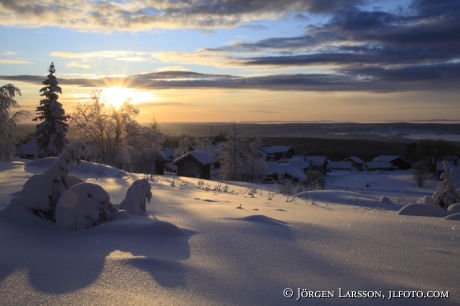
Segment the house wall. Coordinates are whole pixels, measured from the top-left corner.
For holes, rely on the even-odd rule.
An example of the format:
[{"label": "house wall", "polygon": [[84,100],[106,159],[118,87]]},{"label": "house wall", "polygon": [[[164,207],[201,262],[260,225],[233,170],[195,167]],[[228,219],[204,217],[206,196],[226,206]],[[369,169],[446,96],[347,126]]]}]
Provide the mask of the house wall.
[{"label": "house wall", "polygon": [[210,171],[211,165],[203,165],[196,160],[190,156],[185,159],[177,163],[177,175],[180,176],[190,177],[194,178],[198,177],[204,179],[210,179]]}]

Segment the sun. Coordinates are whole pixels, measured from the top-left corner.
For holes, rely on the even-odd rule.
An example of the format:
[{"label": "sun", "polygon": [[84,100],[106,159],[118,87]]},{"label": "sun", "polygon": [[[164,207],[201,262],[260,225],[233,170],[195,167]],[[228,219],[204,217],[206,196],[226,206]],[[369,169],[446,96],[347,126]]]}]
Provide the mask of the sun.
[{"label": "sun", "polygon": [[113,87],[108,87],[104,89],[102,94],[105,96],[107,102],[111,104],[116,108],[120,108],[121,106],[126,100],[131,99],[131,103],[136,104],[146,102],[151,102],[157,100],[154,94],[150,92],[139,91],[134,89],[117,86]]}]

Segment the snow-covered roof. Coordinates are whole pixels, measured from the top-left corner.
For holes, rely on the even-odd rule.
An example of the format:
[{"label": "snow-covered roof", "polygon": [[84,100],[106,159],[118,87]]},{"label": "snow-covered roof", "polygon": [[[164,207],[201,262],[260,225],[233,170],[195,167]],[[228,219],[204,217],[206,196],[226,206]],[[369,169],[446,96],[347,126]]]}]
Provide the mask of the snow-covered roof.
[{"label": "snow-covered roof", "polygon": [[202,164],[205,165],[212,164],[215,162],[213,158],[206,152],[201,150],[194,150],[196,151],[191,151],[174,160],[173,164],[177,164],[177,163],[190,155]]},{"label": "snow-covered roof", "polygon": [[289,146],[272,146],[270,147],[264,147],[259,150],[261,150],[268,154],[282,153],[286,152],[293,147]]},{"label": "snow-covered roof", "polygon": [[275,162],[266,162],[265,165],[266,163],[265,173],[268,175],[276,174],[280,176],[287,174],[292,177],[296,178],[301,182],[302,182],[306,181],[308,177],[304,173],[303,171],[294,165],[293,165],[289,163],[280,164]]},{"label": "snow-covered roof", "polygon": [[269,161],[265,162],[266,167],[265,169],[265,173],[268,175],[276,174],[281,175],[285,173],[283,172],[280,173],[280,169],[278,167],[278,163],[274,162],[267,162]]},{"label": "snow-covered roof", "polygon": [[[220,148],[223,146],[219,145],[213,145],[211,146],[207,146],[207,148],[212,154],[216,155],[220,155]],[[202,147],[200,146],[192,146],[193,150],[202,150]]]},{"label": "snow-covered roof", "polygon": [[295,166],[291,164],[278,164],[278,168],[284,172],[284,174],[287,174],[292,177],[296,178],[301,182],[303,182],[307,180],[308,178],[307,176],[302,170]]},{"label": "snow-covered roof", "polygon": [[391,162],[377,162],[373,161],[375,162],[368,162],[366,163],[367,167],[368,170],[377,169],[395,169],[397,168],[390,163]]},{"label": "snow-covered roof", "polygon": [[352,165],[350,161],[344,161],[340,162],[334,161],[329,161],[328,164],[328,168],[332,169],[343,170],[350,170],[352,169]]},{"label": "snow-covered roof", "polygon": [[399,158],[400,158],[400,156],[396,156],[382,155],[383,156],[379,156],[373,159],[373,162],[391,162],[396,159]]},{"label": "snow-covered roof", "polygon": [[167,163],[165,164],[164,165],[164,166],[169,168],[169,169],[173,171],[177,171],[177,166],[172,163]]},{"label": "snow-covered roof", "polygon": [[266,157],[270,155],[268,154],[264,151],[260,149],[258,151],[260,155],[261,153],[261,156]]},{"label": "snow-covered roof", "polygon": [[36,145],[35,139],[33,139],[31,140],[25,144],[20,145],[19,148],[21,154],[31,155],[35,155],[37,151],[37,143]]},{"label": "snow-covered roof", "polygon": [[310,167],[310,163],[307,161],[302,160],[304,159],[290,159],[288,162],[293,165],[300,169],[304,170]]},{"label": "snow-covered roof", "polygon": [[353,156],[355,157],[349,157],[343,160],[343,161],[347,161],[350,160],[358,164],[364,164],[365,162],[361,159],[359,157]]},{"label": "snow-covered roof", "polygon": [[327,160],[327,157],[325,156],[307,156],[306,158],[310,165],[316,166],[320,166],[324,164]]},{"label": "snow-covered roof", "polygon": [[[438,161],[436,164],[436,171],[444,171],[447,169],[444,169],[444,162],[442,161]],[[448,165],[449,169],[452,169],[454,167],[454,163],[448,161],[447,163],[447,167]]]}]

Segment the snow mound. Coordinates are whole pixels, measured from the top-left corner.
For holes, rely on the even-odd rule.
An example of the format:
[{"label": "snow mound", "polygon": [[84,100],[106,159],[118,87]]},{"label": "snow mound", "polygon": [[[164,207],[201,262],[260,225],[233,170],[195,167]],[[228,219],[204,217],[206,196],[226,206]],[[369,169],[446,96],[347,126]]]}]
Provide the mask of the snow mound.
[{"label": "snow mound", "polygon": [[398,215],[407,215],[418,216],[439,217],[446,217],[449,213],[444,209],[439,206],[435,205],[425,204],[413,203],[415,204],[410,204],[405,206],[399,210]]},{"label": "snow mound", "polygon": [[47,169],[56,162],[58,158],[56,157],[47,157],[38,159],[35,160],[30,162],[25,165],[25,169],[26,171],[30,171],[31,170],[27,168],[34,168],[43,169],[43,170]]},{"label": "snow mound", "polygon": [[150,203],[152,196],[151,190],[151,186],[147,179],[141,179],[136,181],[135,181],[127,191],[125,199],[119,205],[120,209],[124,209],[130,214],[146,214],[146,201]]},{"label": "snow mound", "polygon": [[[126,175],[126,172],[115,167],[103,164],[99,164],[85,161],[81,161],[80,165],[70,165],[70,173],[96,174],[100,176],[106,176],[117,177],[121,176]],[[51,167],[58,159],[57,157],[48,157],[35,160],[30,162],[25,165],[25,170],[32,173],[37,171],[41,169],[45,170]]]},{"label": "snow mound", "polygon": [[152,219],[145,215],[136,216],[127,214],[124,210],[113,213],[115,220],[104,224],[104,226],[94,228],[93,230],[104,232],[114,233],[120,235],[133,235],[137,237],[140,236],[153,236],[176,237],[185,235],[185,232],[180,228],[174,224],[156,219]]},{"label": "snow mound", "polygon": [[252,215],[250,216],[249,216],[237,219],[238,220],[251,222],[255,223],[272,225],[279,226],[288,226],[287,223],[273,218],[268,217],[264,215]]},{"label": "snow mound", "polygon": [[447,210],[448,210],[450,214],[460,213],[460,203],[456,203],[451,205],[450,205]]},{"label": "snow mound", "polygon": [[421,198],[419,202],[422,204],[433,204],[433,200],[431,196],[425,196]]},{"label": "snow mound", "polygon": [[98,185],[90,183],[81,183],[71,187],[62,194],[58,200],[56,207],[55,215],[56,223],[59,229],[64,230],[80,230],[85,229],[99,225],[112,219],[112,213],[117,210],[115,206],[110,203],[110,197],[104,189]]},{"label": "snow mound", "polygon": [[391,202],[390,204],[382,204],[380,197],[372,195],[359,193],[348,191],[326,190],[320,190],[318,191],[313,191],[303,192],[298,194],[298,198],[305,199],[311,199],[319,202],[333,204],[351,205],[363,207],[376,208],[381,208],[393,210],[399,210],[402,205]]},{"label": "snow mound", "polygon": [[29,207],[28,209],[27,204],[22,197],[12,198],[10,205],[9,205],[0,211],[0,221],[9,223],[18,224],[25,227],[40,229],[51,230],[56,230],[57,228],[56,224],[40,218],[31,213]]},{"label": "snow mound", "polygon": [[450,215],[449,215],[443,218],[446,220],[459,221],[460,221],[460,213],[455,213]]},{"label": "snow mound", "polygon": [[380,202],[383,204],[388,205],[386,204],[391,204],[393,203],[390,198],[389,198],[386,196],[385,196],[381,198]]}]

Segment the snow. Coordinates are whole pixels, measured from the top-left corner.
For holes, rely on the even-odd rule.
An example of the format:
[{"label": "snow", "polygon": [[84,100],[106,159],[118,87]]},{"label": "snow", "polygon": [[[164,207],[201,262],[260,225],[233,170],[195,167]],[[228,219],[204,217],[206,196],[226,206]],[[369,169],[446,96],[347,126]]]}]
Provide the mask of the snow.
[{"label": "snow", "polygon": [[80,183],[69,188],[61,195],[57,203],[55,212],[56,224],[59,229],[71,231],[74,230],[81,230],[96,226],[108,221],[113,218],[112,214],[118,210],[110,202],[110,197],[104,189],[98,185],[91,183]]},{"label": "snow", "polygon": [[350,157],[348,158],[347,158],[343,161],[351,160],[358,164],[364,164],[365,162],[361,159],[358,157]]},{"label": "snow", "polygon": [[306,158],[308,162],[312,165],[319,166],[321,166],[326,162],[327,158],[328,157],[322,156],[307,156]]},{"label": "snow", "polygon": [[[69,177],[70,166],[73,164],[80,164],[82,159],[86,154],[87,150],[85,144],[81,141],[76,141],[68,146],[57,159],[52,159],[54,161],[43,173],[34,175],[26,181],[21,192],[22,200],[26,204],[28,208],[35,211],[42,217],[50,220],[54,219],[54,212],[58,198],[74,183],[79,179]],[[37,165],[41,165],[41,161],[37,161]],[[50,159],[46,159],[44,163],[50,161]]]},{"label": "snow", "polygon": [[397,156],[381,155],[383,156],[379,156],[373,159],[374,162],[391,162],[396,159],[400,157],[401,156]]},{"label": "snow", "polygon": [[[412,181],[411,171],[343,172],[327,173],[326,189],[303,192],[291,203],[278,193],[269,201],[267,189],[277,186],[239,182],[222,182],[229,185],[228,192],[212,190],[218,182],[208,181],[210,189],[197,188],[198,179],[177,177],[173,186],[174,175],[156,176],[148,180],[153,197],[144,215],[132,215],[123,210],[112,213],[113,220],[85,230],[61,231],[55,223],[35,217],[22,206],[20,191],[29,178],[46,170],[44,159],[28,163],[21,161],[0,163],[0,299],[4,305],[45,304],[156,305],[281,305],[296,304],[297,288],[335,291],[335,298],[297,301],[317,305],[369,304],[388,305],[450,305],[460,303],[460,292],[458,286],[458,267],[460,230],[459,213],[449,214],[446,218],[403,215],[398,214],[409,198],[414,203],[436,191],[437,181],[429,181],[421,189]],[[81,178],[85,183],[70,187],[66,192],[86,184],[96,184],[106,191],[112,204],[121,203],[134,182],[145,179],[144,175],[125,173],[112,167],[82,162],[80,167],[70,166],[70,174]],[[346,290],[381,290],[387,297],[390,290],[449,291],[449,299],[351,299],[337,298],[339,288]],[[285,288],[292,288],[296,296],[287,300],[282,294]],[[243,191],[249,187],[259,188],[254,197]],[[382,204],[384,195],[392,200],[391,204]],[[440,208],[434,205],[417,204],[433,208]]]},{"label": "snow", "polygon": [[289,163],[290,164],[278,164],[278,174],[282,174],[280,173],[286,174],[290,176],[299,180],[299,182],[303,182],[307,181],[308,178],[307,175],[305,175],[303,171],[297,167]]},{"label": "snow", "polygon": [[329,169],[346,170],[350,170],[352,169],[352,165],[351,162],[347,161],[343,162],[332,161],[328,161],[328,167]]},{"label": "snow", "polygon": [[151,186],[147,179],[142,179],[135,181],[127,191],[125,199],[119,205],[120,209],[126,210],[130,214],[134,214],[139,215],[146,214],[146,202],[150,203],[152,197]]},{"label": "snow", "polygon": [[457,203],[450,205],[447,210],[451,213],[460,213],[460,203]]},{"label": "snow", "polygon": [[430,204],[425,204],[413,203],[415,204],[410,204],[403,207],[398,213],[400,215],[425,216],[434,217],[444,217],[450,214],[449,213],[449,212],[439,206]]},{"label": "snow", "polygon": [[302,159],[294,158],[294,157],[287,161],[291,164],[295,166],[300,169],[308,169],[310,166],[309,162],[305,161]]},{"label": "snow", "polygon": [[379,162],[374,161],[374,162],[366,162],[367,170],[372,171],[372,170],[391,169],[398,169],[389,162],[385,162],[381,161]]},{"label": "snow", "polygon": [[205,165],[213,164],[215,162],[213,158],[206,152],[201,150],[194,150],[196,151],[191,151],[174,160],[173,164],[177,164],[176,163],[190,155],[202,164]]},{"label": "snow", "polygon": [[270,147],[264,147],[260,149],[263,153],[264,152],[269,155],[282,152],[286,152],[293,147],[287,146],[272,146]]},{"label": "snow", "polygon": [[25,144],[21,144],[19,147],[19,150],[20,154],[27,155],[36,156],[37,154],[38,148],[35,139],[33,139],[31,140]]}]

